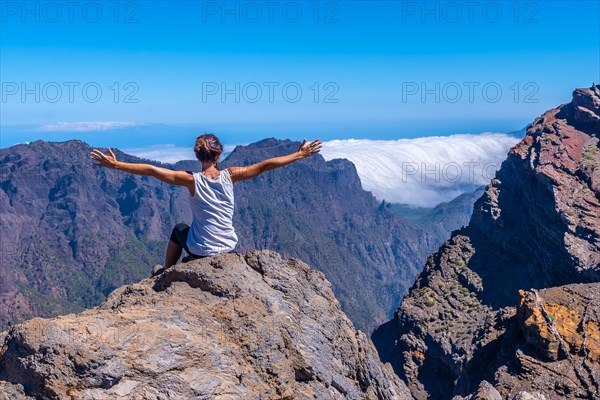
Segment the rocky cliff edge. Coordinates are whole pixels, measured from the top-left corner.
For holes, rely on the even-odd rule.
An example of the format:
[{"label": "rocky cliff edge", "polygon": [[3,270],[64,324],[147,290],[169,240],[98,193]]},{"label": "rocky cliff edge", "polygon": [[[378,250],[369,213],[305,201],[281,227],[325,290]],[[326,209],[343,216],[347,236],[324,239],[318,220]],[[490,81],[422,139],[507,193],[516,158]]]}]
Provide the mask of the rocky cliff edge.
[{"label": "rocky cliff edge", "polygon": [[290,399],[410,399],[409,392],[390,367],[380,362],[376,350],[365,334],[356,330],[341,309],[325,276],[297,259],[283,259],[277,252],[256,251],[246,254],[228,253],[176,265],[160,275],[115,290],[102,305],[96,308],[51,319],[36,318],[14,327],[0,337],[3,344],[0,354],[0,388],[9,399],[41,398],[46,399]]}]

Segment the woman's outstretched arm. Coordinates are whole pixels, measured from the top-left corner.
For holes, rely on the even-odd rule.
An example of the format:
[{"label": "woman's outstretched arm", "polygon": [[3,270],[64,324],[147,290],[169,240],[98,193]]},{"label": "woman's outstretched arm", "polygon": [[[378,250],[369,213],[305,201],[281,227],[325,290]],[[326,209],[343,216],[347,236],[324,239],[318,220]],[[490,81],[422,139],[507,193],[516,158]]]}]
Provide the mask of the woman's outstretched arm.
[{"label": "woman's outstretched arm", "polygon": [[309,157],[319,152],[323,144],[317,139],[306,145],[306,139],[304,139],[297,151],[286,156],[274,157],[252,165],[244,167],[229,167],[228,169],[233,182],[235,182],[254,178],[266,171],[282,167],[298,160]]},{"label": "woman's outstretched arm", "polygon": [[194,190],[194,179],[192,174],[184,171],[176,171],[154,166],[149,164],[128,163],[117,161],[116,157],[111,149],[108,148],[109,155],[106,155],[99,150],[94,149],[91,154],[91,158],[99,163],[94,165],[118,170],[138,175],[147,176],[151,176],[169,184],[187,187],[192,195]]}]

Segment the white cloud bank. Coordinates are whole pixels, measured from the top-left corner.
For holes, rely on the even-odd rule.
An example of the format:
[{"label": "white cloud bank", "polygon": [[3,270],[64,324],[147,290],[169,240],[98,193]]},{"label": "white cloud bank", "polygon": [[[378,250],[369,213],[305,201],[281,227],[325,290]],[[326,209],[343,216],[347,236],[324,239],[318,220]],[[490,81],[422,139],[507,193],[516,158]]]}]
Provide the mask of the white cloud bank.
[{"label": "white cloud bank", "polygon": [[103,131],[122,128],[129,128],[147,125],[146,123],[136,122],[121,122],[114,121],[110,122],[61,122],[50,124],[41,125],[40,130],[45,131],[63,131],[84,132]]},{"label": "white cloud bank", "polygon": [[422,207],[432,207],[442,202],[448,201],[465,192],[488,183],[506,157],[508,150],[520,140],[517,136],[501,133],[483,133],[478,135],[462,134],[443,137],[427,137],[412,139],[384,140],[353,139],[328,141],[323,143],[321,154],[325,159],[344,158],[354,163],[364,189],[372,192],[376,199]]}]

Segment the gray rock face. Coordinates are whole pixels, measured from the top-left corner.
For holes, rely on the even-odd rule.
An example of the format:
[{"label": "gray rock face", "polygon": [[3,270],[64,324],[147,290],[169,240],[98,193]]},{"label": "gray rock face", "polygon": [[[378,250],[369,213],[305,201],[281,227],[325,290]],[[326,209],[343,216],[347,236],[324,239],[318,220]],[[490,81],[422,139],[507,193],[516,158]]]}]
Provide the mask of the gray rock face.
[{"label": "gray rock face", "polygon": [[34,397],[56,399],[164,399],[412,399],[407,388],[394,373],[390,365],[382,364],[372,343],[362,332],[356,330],[341,309],[325,276],[296,259],[282,259],[279,254],[269,251],[257,251],[243,255],[236,253],[223,254],[176,265],[158,276],[115,290],[103,304],[93,309],[52,319],[35,318],[13,328],[7,333],[0,357],[0,379],[16,398]]},{"label": "gray rock face", "polygon": [[33,399],[33,397],[27,396],[24,391],[22,386],[0,381],[0,400],[26,400]]}]

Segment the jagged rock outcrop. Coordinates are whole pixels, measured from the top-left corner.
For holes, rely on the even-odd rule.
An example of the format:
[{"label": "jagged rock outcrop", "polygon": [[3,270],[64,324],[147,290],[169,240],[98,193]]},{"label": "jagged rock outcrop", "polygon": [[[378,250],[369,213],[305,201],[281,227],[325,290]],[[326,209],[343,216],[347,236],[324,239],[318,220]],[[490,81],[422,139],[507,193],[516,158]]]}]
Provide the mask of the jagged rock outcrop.
[{"label": "jagged rock outcrop", "polygon": [[572,355],[578,355],[584,357],[584,362],[588,359],[592,362],[600,362],[600,333],[599,329],[600,311],[597,296],[600,284],[576,284],[530,292],[520,291],[520,297],[517,312],[518,318],[525,341],[537,350],[543,359],[555,361],[568,358]]},{"label": "jagged rock outcrop", "polygon": [[484,381],[493,386],[503,399],[524,398],[599,398],[600,367],[597,356],[599,320],[594,292],[598,292],[600,277],[600,150],[598,136],[600,132],[600,85],[587,89],[576,89],[572,102],[546,112],[528,127],[526,137],[508,153],[508,158],[476,204],[469,225],[459,230],[433,255],[400,306],[393,320],[379,328],[372,336],[384,360],[392,362],[397,373],[405,379],[416,399],[449,399],[454,395],[488,399],[491,395],[478,396]]},{"label": "jagged rock outcrop", "polygon": [[600,316],[597,299],[600,283],[567,285],[543,290],[519,291],[518,307],[500,316],[497,321],[507,327],[502,331],[494,327],[483,333],[483,345],[469,362],[459,382],[459,387],[474,376],[484,374],[488,377],[493,377],[494,386],[484,380],[477,393],[464,397],[456,396],[454,400],[470,400],[494,398],[493,393],[498,392],[499,399],[533,399],[548,400],[558,398],[593,399],[599,396],[600,369],[598,363],[600,336],[599,326]]},{"label": "jagged rock outcrop", "polygon": [[28,396],[51,399],[163,399],[411,399],[408,390],[389,366],[380,362],[373,344],[362,332],[356,330],[341,309],[325,276],[297,259],[283,259],[277,252],[257,251],[245,254],[227,253],[176,265],[160,275],[116,290],[97,308],[52,319],[36,318],[15,326],[6,335],[0,357],[0,387],[11,391],[11,399]]}]

